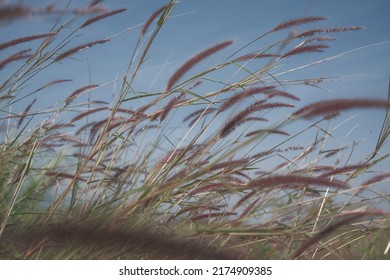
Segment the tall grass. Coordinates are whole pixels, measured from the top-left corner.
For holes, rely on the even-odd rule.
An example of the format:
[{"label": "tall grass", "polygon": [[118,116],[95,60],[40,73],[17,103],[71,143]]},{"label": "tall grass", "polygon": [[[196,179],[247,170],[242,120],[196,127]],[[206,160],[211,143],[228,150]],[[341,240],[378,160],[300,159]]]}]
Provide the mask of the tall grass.
[{"label": "tall grass", "polygon": [[[288,92],[289,85],[298,83],[309,87],[321,82],[323,78],[281,82],[276,78],[287,61],[298,56],[304,60],[307,53],[321,53],[330,46],[324,43],[335,39],[319,35],[347,31],[359,31],[360,27],[315,28],[299,33],[288,33],[284,39],[263,45],[270,34],[325,21],[325,17],[304,17],[283,22],[234,52],[234,41],[227,40],[208,47],[179,66],[159,92],[149,92],[137,87],[135,80],[141,75],[146,58],[155,56],[150,47],[158,42],[158,35],[178,3],[171,1],[153,13],[140,28],[138,39],[111,103],[92,97],[102,86],[92,83],[75,89],[62,101],[42,110],[35,106],[43,91],[54,87],[71,86],[72,81],[61,77],[34,90],[30,85],[40,85],[40,75],[49,71],[60,63],[65,67],[81,52],[88,52],[88,48],[106,48],[117,35],[73,46],[72,40],[91,29],[95,23],[125,12],[125,9],[109,11],[96,1],[92,1],[87,7],[74,10],[63,10],[50,6],[39,9],[20,6],[1,7],[1,13],[8,11],[6,22],[18,20],[32,13],[62,13],[61,20],[47,33],[22,37],[0,43],[0,51],[12,50],[12,54],[2,56],[0,64],[2,75],[0,87],[1,132],[0,153],[0,256],[4,259],[81,259],[154,258],[185,259],[209,258],[320,259],[363,259],[388,258],[384,251],[389,239],[389,212],[370,201],[389,201],[389,194],[377,192],[374,185],[389,179],[390,175],[386,170],[373,176],[369,172],[381,162],[386,161],[389,154],[382,149],[389,134],[390,100],[364,99],[327,100],[307,105],[301,101],[298,94]],[[353,147],[328,148],[328,142],[333,132],[329,120],[338,121],[344,110],[357,109],[384,109],[387,113],[376,147],[363,161],[352,162],[341,155],[353,151]],[[217,54],[227,54],[222,62],[194,73],[193,66]],[[315,130],[317,135],[305,143],[297,143],[299,137]],[[19,113],[13,109],[27,98],[34,98]],[[236,74],[226,74],[226,80],[214,80],[213,73],[231,73],[232,69]],[[30,42],[40,42],[38,47],[18,50]],[[257,51],[244,53],[248,46],[255,46]],[[6,71],[11,64],[18,67],[14,70]],[[67,14],[72,13],[71,19],[65,20]],[[83,24],[76,25],[81,16]]]}]

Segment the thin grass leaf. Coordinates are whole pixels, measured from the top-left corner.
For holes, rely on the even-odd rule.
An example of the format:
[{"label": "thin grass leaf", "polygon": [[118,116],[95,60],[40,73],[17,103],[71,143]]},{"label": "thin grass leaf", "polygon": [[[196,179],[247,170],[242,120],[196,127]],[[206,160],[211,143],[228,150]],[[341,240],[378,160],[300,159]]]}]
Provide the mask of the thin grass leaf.
[{"label": "thin grass leaf", "polygon": [[[388,109],[387,107],[386,113],[382,126],[381,131],[378,137],[377,143],[375,147],[374,151],[371,157],[371,159],[375,157],[378,153],[381,148],[386,141],[390,134],[390,106]],[[388,98],[387,100],[389,104],[390,102],[390,78],[389,76],[388,87]]]}]

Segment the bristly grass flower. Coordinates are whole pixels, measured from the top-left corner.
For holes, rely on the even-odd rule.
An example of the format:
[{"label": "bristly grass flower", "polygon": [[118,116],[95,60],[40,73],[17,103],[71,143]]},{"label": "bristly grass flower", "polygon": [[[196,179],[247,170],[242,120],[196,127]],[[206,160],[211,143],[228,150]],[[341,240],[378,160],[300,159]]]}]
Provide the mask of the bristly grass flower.
[{"label": "bristly grass flower", "polygon": [[[326,60],[322,56],[336,39],[327,35],[361,30],[361,27],[320,27],[327,18],[320,16],[299,17],[283,22],[233,51],[233,40],[216,39],[217,43],[194,55],[170,73],[163,68],[166,79],[155,91],[145,89],[143,81],[149,78],[145,64],[154,60],[156,45],[178,2],[172,0],[153,12],[144,22],[100,40],[86,38],[97,22],[112,20],[118,14],[129,15],[126,9],[107,10],[99,1],[90,1],[85,7],[64,10],[52,5],[34,8],[19,4],[9,7],[0,6],[0,22],[11,22],[30,15],[62,14],[49,33],[20,37],[0,44],[0,70],[2,74],[0,85],[0,256],[5,259],[290,259],[355,258],[364,259],[387,258],[382,252],[388,241],[390,215],[378,202],[388,201],[389,194],[376,190],[377,185],[389,182],[390,174],[380,166],[390,160],[386,145],[389,136],[390,88],[388,100],[368,98],[328,99],[307,104],[295,85],[309,88],[320,87],[327,79],[323,76],[292,79],[282,76],[294,70],[284,68],[294,59],[298,58],[304,69],[305,54],[320,57],[316,64]],[[99,54],[87,60],[91,75],[85,84],[78,84],[83,79],[70,71],[78,53],[88,48],[104,51],[122,34],[135,29],[137,39],[127,58],[126,70],[113,81],[95,82],[92,60],[100,60]],[[333,125],[339,122],[345,111],[355,109],[379,109],[387,112],[376,146],[368,156],[355,156],[358,139],[349,144],[335,141],[337,133]],[[287,36],[272,42],[259,41],[292,30]],[[217,53],[225,57],[222,62],[210,65],[211,57]],[[312,24],[316,26],[303,31],[297,30]],[[113,90],[107,95],[107,87],[113,84]],[[128,25],[135,23],[130,15]],[[83,42],[73,44],[76,39]]]}]

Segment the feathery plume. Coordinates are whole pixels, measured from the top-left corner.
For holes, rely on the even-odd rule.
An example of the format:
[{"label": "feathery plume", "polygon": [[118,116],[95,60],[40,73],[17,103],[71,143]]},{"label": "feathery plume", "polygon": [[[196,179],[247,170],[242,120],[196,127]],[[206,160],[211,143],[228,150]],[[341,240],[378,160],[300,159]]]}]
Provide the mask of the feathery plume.
[{"label": "feathery plume", "polygon": [[354,109],[359,108],[390,108],[390,102],[385,100],[375,99],[337,99],[333,100],[329,100],[316,102],[309,105],[305,106],[292,114],[293,117],[297,117],[310,118],[318,115],[341,111],[342,110]]},{"label": "feathery plume", "polygon": [[84,28],[89,25],[95,22],[100,20],[117,14],[123,12],[127,10],[127,9],[123,8],[125,9],[120,9],[105,13],[91,18],[84,22],[80,27],[80,28]]},{"label": "feathery plume", "polygon": [[[194,119],[196,120],[200,115],[204,115],[209,114],[216,111],[218,109],[209,107],[208,108],[202,109],[197,110],[187,116],[183,119],[183,122],[185,122],[194,117],[196,116],[198,117]],[[193,123],[190,125],[189,125],[190,127]]]},{"label": "feathery plume", "polygon": [[103,107],[101,108],[97,108],[91,109],[78,115],[71,120],[72,123],[81,119],[87,116],[96,112],[97,112],[108,109],[107,107]]},{"label": "feathery plume", "polygon": [[27,49],[14,54],[8,57],[2,61],[0,61],[0,69],[1,69],[8,64],[14,61],[20,60],[24,59],[29,58],[32,56],[28,54],[24,54],[26,53],[30,51],[31,51],[31,49]]},{"label": "feathery plume", "polygon": [[386,173],[380,174],[371,178],[364,182],[363,182],[359,188],[359,192],[360,192],[367,188],[371,185],[378,183],[384,180],[389,177],[390,177],[390,173],[388,172]]},{"label": "feathery plume", "polygon": [[268,119],[260,117],[248,117],[244,119],[243,118],[243,122],[256,121],[268,121]]},{"label": "feathery plume", "polygon": [[146,32],[150,26],[151,24],[157,17],[159,15],[166,9],[169,7],[169,4],[161,7],[154,12],[153,13],[148,19],[143,26],[141,32],[141,36],[143,36]]},{"label": "feathery plume", "polygon": [[70,79],[61,79],[59,80],[55,80],[46,84],[44,87],[44,88],[46,87],[50,87],[48,86],[54,85],[60,83],[74,81]]},{"label": "feathery plume", "polygon": [[250,181],[247,185],[248,188],[269,187],[284,184],[288,185],[295,184],[306,184],[304,185],[311,184],[320,185],[332,187],[345,189],[349,188],[349,185],[341,181],[337,180],[331,180],[319,177],[311,177],[292,175],[277,175],[273,176],[269,176],[257,179]]},{"label": "feathery plume", "polygon": [[220,169],[225,169],[230,170],[236,168],[240,166],[244,166],[248,164],[250,162],[251,158],[242,158],[244,159],[234,160],[230,160],[228,161],[215,164],[210,167],[209,171],[214,171]]},{"label": "feathery plume", "polygon": [[358,169],[364,168],[368,166],[368,164],[358,164],[356,165],[352,165],[336,168],[331,169],[331,170],[323,174],[321,174],[321,177],[327,177],[338,174],[351,171],[355,171]]},{"label": "feathery plume", "polygon": [[283,58],[294,55],[302,53],[319,52],[323,52],[324,47],[325,48],[327,48],[330,46],[323,44],[315,44],[311,45],[308,45],[297,47],[291,50],[284,54],[281,58]]},{"label": "feathery plume", "polygon": [[285,29],[296,26],[309,23],[325,20],[327,19],[326,17],[316,16],[312,16],[310,17],[305,17],[293,19],[285,22],[283,22],[278,25],[273,29],[269,32],[275,32],[280,30]]},{"label": "feathery plume", "polygon": [[316,42],[327,41],[333,41],[337,39],[335,37],[323,36],[317,36],[319,37],[310,38],[305,40],[304,43],[306,44],[308,43],[318,41]]},{"label": "feathery plume", "polygon": [[184,93],[181,93],[180,95],[171,99],[168,103],[163,110],[160,115],[160,122],[161,122],[166,118],[168,114],[177,103],[181,100],[184,95]]},{"label": "feathery plume", "polygon": [[293,37],[298,38],[309,37],[314,35],[318,33],[335,33],[339,32],[356,31],[361,30],[364,28],[361,26],[355,26],[351,27],[339,27],[335,28],[317,29],[313,29],[304,31],[300,33]]},{"label": "feathery plume", "polygon": [[100,85],[92,84],[80,88],[76,90],[69,96],[67,98],[65,101],[66,104],[69,104],[75,97],[84,92],[91,89],[98,87]]},{"label": "feathery plume", "polygon": [[55,58],[54,61],[57,62],[73,54],[83,50],[91,47],[97,44],[103,44],[109,41],[108,39],[102,39],[104,40],[99,40],[88,43],[81,45],[78,46],[62,53]]},{"label": "feathery plume", "polygon": [[74,9],[73,12],[74,14],[79,15],[85,15],[96,14],[100,14],[107,13],[108,11],[106,8],[101,5],[96,5],[90,6],[89,4],[86,8],[78,9]]},{"label": "feathery plume", "polygon": [[352,27],[344,27],[330,28],[324,29],[324,32],[327,33],[345,32],[350,31],[357,31],[365,29],[361,26],[354,26]]},{"label": "feathery plume", "polygon": [[196,64],[203,60],[209,56],[215,53],[232,44],[233,43],[232,39],[224,42],[215,45],[205,50],[194,56],[189,60],[182,65],[170,78],[166,87],[166,91],[170,91],[176,82],[190,69]]},{"label": "feathery plume", "polygon": [[325,32],[324,29],[309,29],[311,30],[307,30],[295,35],[294,38],[299,38],[310,37],[316,34],[316,33],[320,33]]},{"label": "feathery plume", "polygon": [[300,101],[300,98],[296,97],[296,96],[287,92],[279,90],[274,90],[276,91],[271,91],[268,95],[268,96],[270,99],[276,96],[282,96],[293,100]]},{"label": "feathery plume", "polygon": [[35,35],[29,36],[24,37],[13,40],[0,44],[0,50],[2,50],[12,46],[26,42],[52,36],[54,36],[58,33],[54,32],[51,32],[53,33],[47,33]]},{"label": "feathery plume", "polygon": [[33,105],[36,101],[36,99],[34,99],[26,108],[22,113],[21,112],[20,118],[17,125],[17,129],[18,129],[26,116]]},{"label": "feathery plume", "polygon": [[245,117],[254,112],[262,110],[269,109],[284,107],[295,107],[294,105],[283,103],[271,103],[257,104],[259,102],[256,102],[256,103],[249,106],[245,109],[233,117],[230,121],[225,124],[220,133],[221,138],[225,137],[233,131],[238,125],[242,124],[243,120],[245,120]]},{"label": "feathery plume", "polygon": [[276,88],[273,86],[265,86],[263,87],[259,87],[253,88],[246,90],[240,92],[235,94],[224,102],[220,107],[218,111],[218,113],[222,112],[229,108],[235,104],[239,101],[247,97],[248,96],[259,93],[266,93]]}]

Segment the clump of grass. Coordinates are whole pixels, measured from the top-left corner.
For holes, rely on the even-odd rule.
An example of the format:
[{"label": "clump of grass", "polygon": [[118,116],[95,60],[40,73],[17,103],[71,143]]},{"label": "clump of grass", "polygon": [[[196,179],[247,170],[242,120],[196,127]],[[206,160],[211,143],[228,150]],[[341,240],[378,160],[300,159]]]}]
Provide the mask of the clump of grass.
[{"label": "clump of grass", "polygon": [[[72,86],[73,80],[62,77],[41,86],[39,77],[60,62],[64,68],[78,52],[102,44],[102,49],[119,35],[70,47],[72,40],[93,27],[96,22],[127,12],[125,8],[108,12],[98,1],[91,1],[86,7],[69,11],[75,18],[56,25],[49,33],[22,37],[0,44],[0,51],[14,49],[13,54],[0,61],[0,70],[6,74],[11,62],[19,68],[0,81],[1,138],[0,143],[0,257],[11,259],[111,259],[122,258],[215,259],[252,259],[387,258],[381,248],[386,247],[389,230],[389,212],[370,204],[370,199],[388,201],[388,195],[372,190],[374,197],[364,196],[374,185],[389,179],[389,172],[383,172],[366,178],[366,174],[389,156],[383,149],[388,136],[389,100],[349,99],[327,100],[308,105],[301,105],[300,95],[289,92],[289,84],[315,86],[326,78],[304,78],[294,81],[276,80],[286,60],[309,53],[320,55],[329,45],[314,43],[335,40],[317,34],[356,31],[361,27],[318,28],[287,35],[285,39],[259,47],[260,40],[273,33],[324,21],[324,17],[304,17],[283,22],[234,52],[221,62],[193,74],[193,67],[217,52],[223,53],[234,46],[232,39],[218,43],[193,56],[174,71],[160,92],[149,92],[137,87],[136,77],[141,76],[145,59],[155,56],[151,49],[178,2],[171,1],[154,12],[142,25],[126,71],[119,80],[112,102],[96,99],[93,94],[106,84],[91,84],[71,90],[66,98],[43,109],[39,107],[39,100],[44,91],[53,87]],[[379,108],[387,111],[382,130],[373,154],[358,162],[343,161],[343,154],[349,152],[348,147],[327,147],[333,129],[321,126],[355,108]],[[0,7],[0,14],[8,9],[13,14],[6,20],[15,20],[38,10],[20,5],[12,7]],[[218,82],[208,76],[214,73],[223,74],[232,68],[243,74],[241,78],[226,75],[226,80]],[[178,119],[189,124],[189,128],[181,129],[179,125],[174,135],[169,129]],[[317,136],[306,143],[297,142],[300,136],[314,130]],[[37,48],[18,50],[19,45],[42,40]],[[68,12],[49,5],[44,15],[60,11],[64,16]],[[18,112],[12,108],[28,98],[33,98]],[[258,51],[237,55],[251,45],[255,45]],[[221,85],[217,91],[207,90],[210,85]],[[81,17],[83,23],[76,28],[72,24]],[[259,64],[265,57],[269,59],[267,63]],[[299,123],[305,117],[310,123]],[[64,31],[74,27],[70,35]],[[38,90],[29,89],[37,83]]]}]

